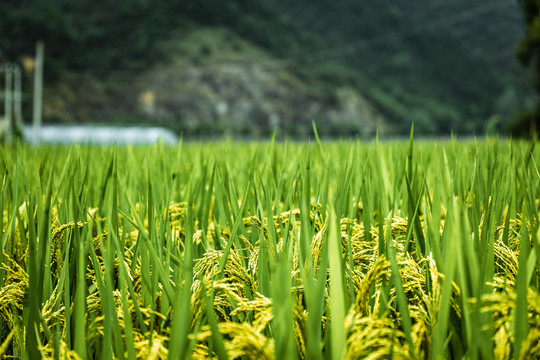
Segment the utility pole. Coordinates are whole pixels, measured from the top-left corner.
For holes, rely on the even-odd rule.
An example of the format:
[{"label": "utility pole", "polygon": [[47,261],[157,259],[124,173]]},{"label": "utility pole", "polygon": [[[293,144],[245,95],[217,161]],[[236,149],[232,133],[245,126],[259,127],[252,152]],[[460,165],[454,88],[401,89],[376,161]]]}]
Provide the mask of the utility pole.
[{"label": "utility pole", "polygon": [[36,56],[34,72],[34,85],[33,108],[33,135],[35,144],[39,144],[41,141],[42,108],[42,97],[43,75],[44,49],[44,45],[42,41],[38,41],[36,45]]},{"label": "utility pole", "polygon": [[21,68],[18,64],[15,64],[13,69],[14,79],[14,94],[13,92],[14,110],[15,126],[19,135],[23,133],[24,124],[23,120],[22,109],[22,103]]}]

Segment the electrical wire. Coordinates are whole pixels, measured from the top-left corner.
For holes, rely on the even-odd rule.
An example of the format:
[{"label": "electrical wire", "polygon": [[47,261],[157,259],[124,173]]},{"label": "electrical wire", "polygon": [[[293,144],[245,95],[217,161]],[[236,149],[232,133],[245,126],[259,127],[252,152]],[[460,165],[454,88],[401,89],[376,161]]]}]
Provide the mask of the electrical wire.
[{"label": "electrical wire", "polygon": [[[182,78],[195,71],[202,71],[231,66],[246,65],[284,68],[296,64],[319,63],[352,55],[362,50],[366,50],[383,45],[401,41],[408,37],[420,34],[425,31],[434,30],[451,25],[459,24],[504,8],[518,5],[511,1],[507,0],[487,3],[446,16],[380,35],[336,46],[279,59],[259,60],[245,60],[214,63],[202,65],[191,65],[184,68],[180,71],[173,70],[165,71],[159,71],[163,74]],[[66,76],[81,77],[85,76],[115,78],[117,82],[128,81],[135,76],[148,72],[148,70],[100,69],[82,69],[54,68]],[[136,81],[146,81],[140,78]]]}]

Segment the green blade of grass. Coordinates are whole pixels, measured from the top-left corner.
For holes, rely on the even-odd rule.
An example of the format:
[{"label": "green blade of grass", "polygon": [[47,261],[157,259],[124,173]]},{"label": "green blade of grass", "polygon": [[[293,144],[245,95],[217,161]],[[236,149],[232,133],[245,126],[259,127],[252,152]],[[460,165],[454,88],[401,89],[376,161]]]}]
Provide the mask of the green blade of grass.
[{"label": "green blade of grass", "polygon": [[328,243],[329,241],[329,251],[328,255],[329,259],[330,285],[329,294],[330,292],[330,300],[331,322],[330,327],[331,349],[331,354],[333,359],[341,359],[345,351],[345,343],[346,337],[344,323],[346,311],[345,304],[345,294],[343,286],[342,256],[341,247],[341,239],[338,232],[336,223],[337,221],[333,208],[330,207]]},{"label": "green blade of grass", "polygon": [[[228,360],[229,358],[225,346],[224,340],[222,335],[219,329],[217,320],[214,312],[213,303],[213,291],[210,297],[204,295],[204,301],[206,317],[211,329],[212,334],[212,338],[214,341],[214,349],[217,355],[219,360]],[[202,286],[202,293],[206,295],[206,290],[203,282],[201,282]]]}]

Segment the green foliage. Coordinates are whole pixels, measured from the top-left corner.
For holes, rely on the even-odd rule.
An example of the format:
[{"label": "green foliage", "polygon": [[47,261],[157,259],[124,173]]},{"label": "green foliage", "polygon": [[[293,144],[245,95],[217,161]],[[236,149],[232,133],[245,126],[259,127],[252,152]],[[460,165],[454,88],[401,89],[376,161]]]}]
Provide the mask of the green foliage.
[{"label": "green foliage", "polygon": [[[417,125],[417,132],[426,134],[483,132],[487,127],[494,128],[485,121],[498,115],[503,124],[522,104],[501,97],[510,90],[516,92],[516,99],[530,96],[516,78],[511,52],[520,35],[521,25],[517,17],[518,7],[502,3],[488,4],[481,0],[451,2],[435,0],[423,4],[400,0],[382,7],[375,1],[267,1],[170,0],[157,3],[149,0],[140,0],[99,5],[89,0],[74,1],[62,0],[5,0],[0,2],[0,31],[2,38],[0,45],[0,59],[19,61],[21,56],[33,54],[35,42],[42,38],[47,45],[46,77],[52,78],[63,73],[64,69],[140,70],[146,69],[170,55],[159,43],[174,32],[192,26],[218,26],[234,32],[242,38],[267,50],[274,58],[287,59],[285,66],[296,76],[307,81],[311,94],[322,102],[332,102],[337,86],[352,86],[367,98],[386,119],[395,133],[405,133],[413,120]],[[538,31],[534,18],[538,12],[534,1],[523,1],[519,3],[526,11],[527,33],[518,50],[519,58],[537,68]],[[196,58],[214,55],[220,51],[204,43],[198,44]]]},{"label": "green foliage", "polygon": [[[538,94],[540,91],[540,8],[538,2],[529,0],[518,0],[524,14],[525,26],[525,33],[518,46],[516,51],[516,55],[523,65],[532,70],[533,76],[533,86]],[[535,109],[524,111],[517,115],[514,120],[509,126],[509,130],[513,135],[529,137],[540,132],[540,104],[538,99]]]},{"label": "green foliage", "polygon": [[532,110],[527,111],[521,111],[514,117],[512,122],[508,124],[507,128],[511,134],[517,137],[521,137],[528,138],[532,137],[540,131],[540,115],[538,111]]},{"label": "green foliage", "polygon": [[224,2],[208,0],[204,1],[170,1],[157,3],[146,0],[131,1],[127,3],[116,3],[110,6],[97,6],[93,1],[85,0],[75,2],[62,0],[29,1],[23,2],[7,0],[0,3],[2,43],[0,47],[0,56],[16,61],[23,55],[33,55],[36,40],[43,39],[47,45],[47,75],[56,70],[57,75],[64,69],[109,69],[128,70],[145,69],[163,56],[158,46],[158,41],[168,38],[171,32],[183,27],[187,21],[208,25],[225,25],[258,44],[275,50],[291,48],[285,42],[293,43],[296,39],[293,29],[284,25],[275,18],[271,9],[263,3],[236,1]]},{"label": "green foliage", "polygon": [[[477,14],[479,8],[487,7],[484,1],[431,1],[421,4],[408,1],[396,1],[383,7],[377,2],[348,0],[336,2],[328,1],[310,2],[306,0],[292,2],[283,0],[277,0],[276,3],[282,14],[286,14],[302,29],[314,37],[314,47],[321,50],[308,52],[304,72],[318,71],[322,64],[337,63],[346,66],[351,74],[350,79],[364,95],[369,98],[396,128],[396,132],[404,134],[414,120],[419,133],[483,132],[485,120],[493,115],[495,100],[503,91],[508,84],[525,97],[527,92],[516,83],[515,74],[507,71],[513,66],[512,50],[519,37],[521,25],[517,19],[518,6],[493,6],[492,10]],[[493,23],[497,23],[500,31],[494,36],[484,36]],[[339,67],[335,74],[336,79],[342,79]],[[501,113],[505,122],[510,115]],[[359,74],[364,81],[354,80]],[[519,106],[513,106],[514,113]]]}]

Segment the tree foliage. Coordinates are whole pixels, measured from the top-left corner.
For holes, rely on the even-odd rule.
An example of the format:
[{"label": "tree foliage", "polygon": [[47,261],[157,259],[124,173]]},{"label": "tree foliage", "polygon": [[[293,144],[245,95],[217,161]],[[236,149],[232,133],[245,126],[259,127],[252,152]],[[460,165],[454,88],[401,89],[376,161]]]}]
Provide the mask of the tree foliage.
[{"label": "tree foliage", "polygon": [[[525,33],[518,46],[516,53],[517,57],[523,65],[531,69],[533,76],[533,85],[537,93],[540,93],[540,2],[533,0],[518,0],[523,11],[525,24]],[[538,101],[535,109],[523,112],[518,115],[515,120],[510,126],[510,130],[513,134],[521,136],[531,135],[536,132],[540,131],[540,104]]]},{"label": "tree foliage", "polygon": [[5,57],[13,61],[19,56],[33,54],[33,48],[36,41],[41,39],[47,44],[47,74],[50,70],[90,68],[95,69],[115,67],[128,70],[144,67],[151,63],[156,54],[155,40],[167,33],[174,24],[166,24],[161,27],[160,20],[166,6],[157,6],[146,0],[138,0],[126,2],[103,1],[98,4],[87,0],[76,1],[60,0],[8,0],[0,2],[0,12],[4,17],[0,23],[0,29],[3,39],[0,49]]},{"label": "tree foliage", "polygon": [[263,3],[240,0],[224,1],[210,0],[174,0],[157,2],[149,0],[117,1],[105,1],[97,3],[90,0],[1,0],[0,5],[0,33],[2,37],[0,44],[0,57],[15,62],[19,56],[33,54],[36,41],[42,39],[47,44],[48,70],[57,69],[105,69],[112,68],[126,70],[144,69],[163,56],[157,45],[158,41],[165,38],[174,30],[180,28],[188,22],[195,22],[206,25],[220,25],[228,27],[264,47],[274,49],[286,49],[292,47],[297,37],[293,29],[282,24],[274,15],[269,7]]},{"label": "tree foliage", "polygon": [[[22,56],[33,54],[36,41],[42,39],[46,44],[46,75],[51,81],[66,70],[144,70],[165,57],[166,53],[159,43],[173,32],[193,26],[217,26],[229,29],[281,59],[288,59],[289,70],[309,84],[315,94],[331,92],[340,87],[351,87],[361,92],[396,129],[407,130],[413,120],[419,132],[427,133],[483,131],[486,118],[508,115],[492,112],[501,107],[497,99],[514,90],[507,74],[500,70],[508,68],[508,56],[502,66],[498,66],[502,48],[508,53],[518,39],[515,35],[515,20],[506,13],[519,12],[516,4],[513,9],[502,8],[476,17],[474,10],[485,5],[484,0],[431,0],[424,3],[398,0],[381,7],[377,1],[344,0],[340,1],[276,0],[261,1],[245,0],[139,0],[121,1],[105,0],[98,2],[87,0],[0,0],[0,61],[19,61]],[[525,11],[528,31],[519,49],[519,58],[537,68],[540,64],[535,52],[540,42],[540,23],[537,4],[532,0],[518,0]],[[454,22],[468,11],[472,11],[474,21]],[[540,80],[536,79],[536,87],[540,92]]]}]

